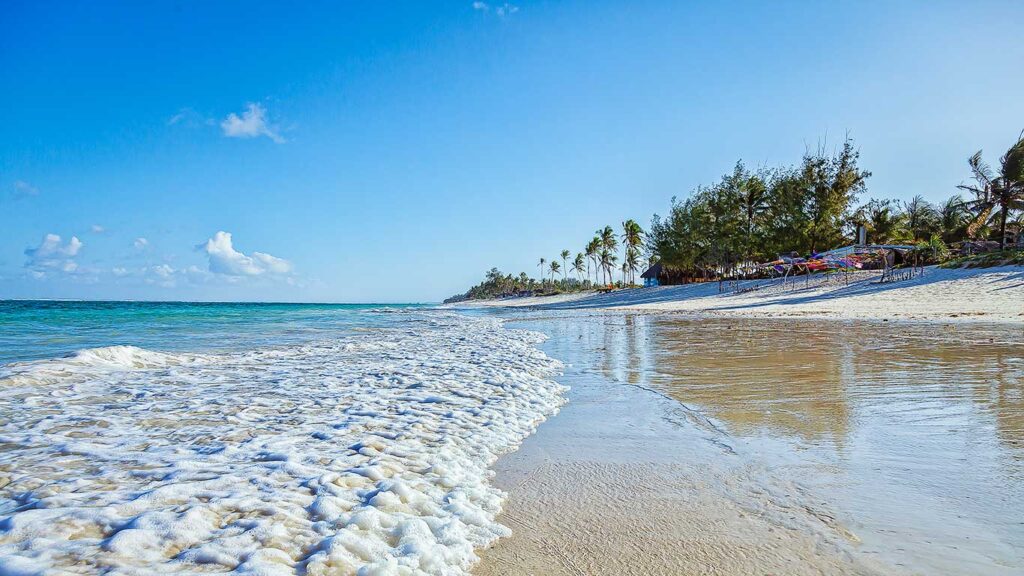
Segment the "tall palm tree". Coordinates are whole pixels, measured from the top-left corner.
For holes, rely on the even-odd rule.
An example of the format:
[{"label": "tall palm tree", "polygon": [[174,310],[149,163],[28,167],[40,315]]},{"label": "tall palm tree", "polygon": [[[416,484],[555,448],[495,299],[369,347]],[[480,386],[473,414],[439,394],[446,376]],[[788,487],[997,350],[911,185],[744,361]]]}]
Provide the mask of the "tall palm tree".
[{"label": "tall palm tree", "polygon": [[551,280],[554,284],[554,278],[555,274],[559,272],[560,266],[557,261],[552,260],[549,266],[551,274]]},{"label": "tall palm tree", "polygon": [[635,273],[639,267],[639,252],[631,247],[627,251],[626,258],[623,263],[624,270],[629,273],[629,282],[631,285],[635,283]]},{"label": "tall palm tree", "polygon": [[590,261],[593,260],[595,268],[595,274],[594,283],[598,284],[598,274],[597,270],[598,266],[598,255],[601,243],[599,238],[596,236],[585,246],[585,254],[588,258],[587,265],[587,273],[589,278],[589,271]]},{"label": "tall palm tree", "polygon": [[563,280],[570,269],[569,268],[567,261],[571,254],[570,250],[563,249],[560,254],[562,260]]},{"label": "tall palm tree", "polygon": [[[611,256],[614,256],[614,252],[618,244],[613,228],[610,226],[606,226],[596,232],[600,241],[600,246],[602,250],[602,262],[607,272],[607,278],[610,282],[612,276],[611,267],[607,264],[609,260],[603,256],[605,251],[609,252]],[[617,260],[617,256],[613,259]]]},{"label": "tall palm tree", "polygon": [[978,233],[991,218],[993,213],[998,209],[1000,247],[1005,249],[1006,235],[1006,226],[1011,212],[1024,209],[1024,134],[1000,159],[1000,168],[997,174],[984,160],[980,150],[968,159],[975,185],[962,184],[957,187],[974,193],[975,199],[967,203],[976,216],[968,227],[968,236],[977,237]]},{"label": "tall palm tree", "polygon": [[585,268],[585,259],[583,253],[577,253],[573,261],[572,270],[577,273],[577,275],[580,279],[582,283],[582,274]]},{"label": "tall palm tree", "polygon": [[[635,261],[641,245],[643,241],[644,232],[638,223],[631,219],[622,223],[623,230],[622,241],[625,248],[624,260],[624,264],[631,259]],[[634,279],[630,276],[630,283]]]},{"label": "tall palm tree", "polygon": [[599,255],[599,259],[602,271],[602,278],[604,283],[611,283],[613,268],[614,270],[614,265],[618,258],[612,250],[608,248],[601,248]]},{"label": "tall palm tree", "polygon": [[540,276],[542,281],[545,273],[545,265],[547,262],[546,258],[540,257],[538,265],[541,271],[541,272]]}]

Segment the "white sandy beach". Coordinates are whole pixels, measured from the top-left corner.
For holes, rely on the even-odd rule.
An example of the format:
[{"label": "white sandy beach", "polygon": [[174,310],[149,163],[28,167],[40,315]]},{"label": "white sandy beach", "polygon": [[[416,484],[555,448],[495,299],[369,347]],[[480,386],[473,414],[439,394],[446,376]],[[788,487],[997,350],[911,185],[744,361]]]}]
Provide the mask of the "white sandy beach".
[{"label": "white sandy beach", "polygon": [[877,276],[852,280],[849,284],[838,282],[804,289],[799,287],[802,280],[796,280],[797,288],[789,291],[758,290],[741,293],[721,293],[718,282],[648,288],[625,289],[606,294],[586,293],[564,294],[546,297],[514,298],[461,303],[456,306],[534,307],[559,310],[601,308],[628,309],[637,311],[682,313],[731,317],[796,317],[874,320],[977,321],[1024,323],[1024,266],[1006,266],[981,269],[948,269],[928,267],[921,276],[908,280],[882,284],[876,282]]}]

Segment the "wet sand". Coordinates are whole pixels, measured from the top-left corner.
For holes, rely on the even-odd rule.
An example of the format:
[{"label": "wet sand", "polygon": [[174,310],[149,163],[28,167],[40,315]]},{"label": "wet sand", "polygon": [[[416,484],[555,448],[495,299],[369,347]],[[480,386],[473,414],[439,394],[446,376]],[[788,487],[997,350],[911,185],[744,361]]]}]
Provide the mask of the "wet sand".
[{"label": "wet sand", "polygon": [[563,380],[572,387],[569,404],[520,447],[495,465],[497,486],[510,493],[501,519],[514,533],[485,552],[474,574],[1017,574],[1024,566],[1024,507],[1024,383],[1023,336],[1018,329],[810,322],[684,320],[614,313],[579,315],[530,313],[523,325],[552,334],[545,351],[570,363]]}]

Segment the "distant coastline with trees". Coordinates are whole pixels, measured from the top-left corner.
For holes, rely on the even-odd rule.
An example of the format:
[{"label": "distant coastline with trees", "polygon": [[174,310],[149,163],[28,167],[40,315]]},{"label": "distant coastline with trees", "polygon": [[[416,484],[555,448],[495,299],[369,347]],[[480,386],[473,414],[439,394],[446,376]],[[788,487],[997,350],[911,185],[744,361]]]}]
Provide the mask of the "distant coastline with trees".
[{"label": "distant coastline with trees", "polygon": [[741,160],[715,184],[699,186],[683,200],[673,198],[666,216],[654,215],[647,231],[631,218],[618,227],[604,226],[576,253],[564,248],[556,257],[538,259],[539,280],[522,273],[514,276],[492,268],[481,283],[445,302],[528,294],[534,295],[636,286],[637,273],[657,262],[683,281],[731,278],[746,272],[748,265],[786,255],[808,255],[855,243],[858,229],[863,226],[871,243],[914,245],[935,264],[947,259],[966,243],[1000,250],[1019,249],[1024,230],[1024,132],[992,168],[979,151],[967,160],[971,181],[954,186],[959,192],[935,206],[918,194],[908,201],[870,197],[862,203],[871,173],[859,166],[860,154],[849,137],[832,153],[821,146],[805,153],[797,165],[750,170]]}]

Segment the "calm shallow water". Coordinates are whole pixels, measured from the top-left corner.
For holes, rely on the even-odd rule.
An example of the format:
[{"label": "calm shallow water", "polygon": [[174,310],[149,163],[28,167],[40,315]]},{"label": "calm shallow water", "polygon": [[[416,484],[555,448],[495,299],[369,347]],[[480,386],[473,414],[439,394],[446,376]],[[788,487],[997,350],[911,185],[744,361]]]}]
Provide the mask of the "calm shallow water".
[{"label": "calm shallow water", "polygon": [[1021,328],[931,324],[847,323],[814,321],[724,320],[690,320],[670,317],[621,314],[557,315],[533,313],[527,325],[551,332],[555,340],[597,351],[595,375],[665,393],[708,418],[739,457],[760,462],[770,474],[794,478],[809,490],[808,508],[821,505],[860,540],[857,550],[912,573],[1017,574],[1024,570],[1024,334]]}]

